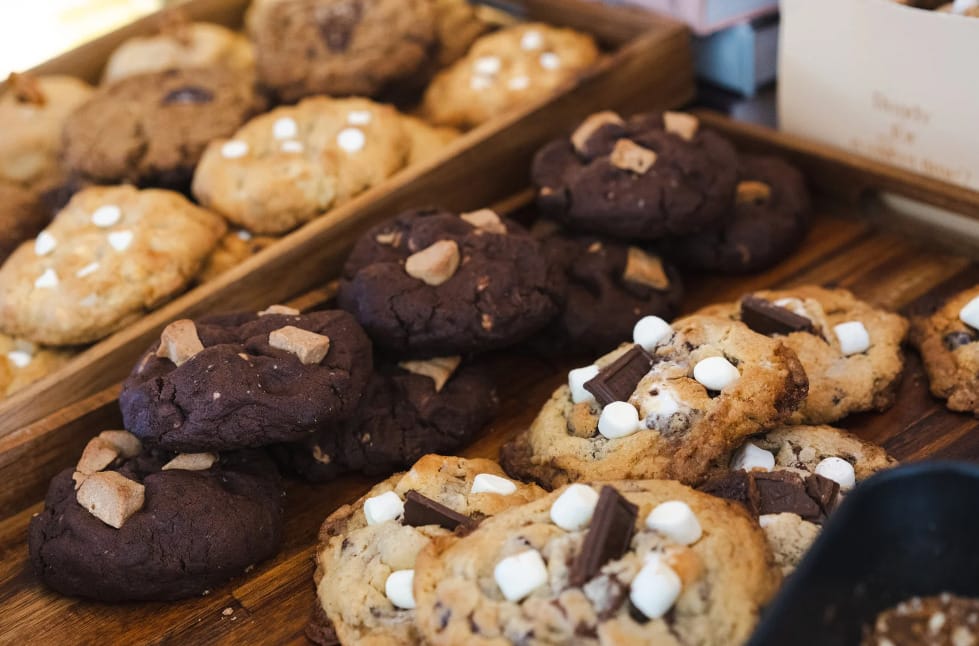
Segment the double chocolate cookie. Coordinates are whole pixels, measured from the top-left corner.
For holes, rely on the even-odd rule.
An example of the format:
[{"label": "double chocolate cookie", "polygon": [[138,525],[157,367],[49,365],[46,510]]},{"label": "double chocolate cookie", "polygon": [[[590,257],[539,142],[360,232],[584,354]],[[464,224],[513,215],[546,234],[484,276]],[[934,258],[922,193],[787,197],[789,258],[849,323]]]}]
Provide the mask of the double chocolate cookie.
[{"label": "double chocolate cookie", "polygon": [[339,311],[322,311],[305,314],[275,305],[262,313],[240,313],[206,318],[199,321],[181,320],[170,324],[155,345],[143,356],[124,385],[119,399],[126,428],[152,446],[179,451],[228,450],[302,439],[318,428],[345,418],[354,412],[371,373],[371,345],[365,334],[349,314]]},{"label": "double chocolate cookie", "polygon": [[370,230],[355,246],[344,268],[338,299],[340,307],[354,314],[376,344],[401,356],[429,357],[476,352],[513,345],[542,328],[557,312],[562,287],[555,284],[538,242],[513,222],[507,221],[488,209],[459,215],[434,209],[407,212]]},{"label": "double chocolate cookie", "polygon": [[732,145],[719,135],[701,127],[695,116],[674,112],[639,114],[625,120],[613,112],[608,111],[591,115],[569,137],[553,141],[538,152],[533,163],[532,178],[538,190],[537,202],[542,211],[573,230],[634,240],[654,240],[668,236],[697,233],[718,226],[730,209],[737,181],[737,156]]}]

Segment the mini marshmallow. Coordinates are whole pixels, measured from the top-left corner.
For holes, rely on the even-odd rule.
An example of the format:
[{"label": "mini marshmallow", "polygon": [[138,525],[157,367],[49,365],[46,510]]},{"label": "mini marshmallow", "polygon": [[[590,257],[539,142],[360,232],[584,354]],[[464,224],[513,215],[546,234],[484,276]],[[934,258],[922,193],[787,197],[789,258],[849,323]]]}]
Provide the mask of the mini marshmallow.
[{"label": "mini marshmallow", "polygon": [[46,231],[41,231],[35,240],[35,255],[42,256],[46,255],[55,249],[57,242],[55,238],[51,234]]},{"label": "mini marshmallow", "polygon": [[221,150],[222,156],[227,159],[235,159],[240,158],[248,154],[249,148],[247,142],[239,140],[229,140],[222,145]]},{"label": "mini marshmallow", "polygon": [[725,358],[720,356],[714,356],[699,361],[694,368],[694,379],[710,390],[719,392],[739,379],[740,375],[738,369]]},{"label": "mini marshmallow", "polygon": [[403,514],[404,504],[398,494],[392,491],[390,491],[367,499],[364,504],[364,513],[368,525],[373,525],[380,524],[387,521],[396,519]]},{"label": "mini marshmallow", "polygon": [[372,118],[371,112],[367,110],[355,110],[348,113],[347,120],[348,123],[354,125],[365,125],[371,122]]},{"label": "mini marshmallow", "polygon": [[814,470],[816,474],[838,483],[842,491],[850,491],[855,485],[855,472],[853,466],[847,461],[838,457],[828,457],[819,462]]},{"label": "mini marshmallow", "polygon": [[598,430],[605,438],[614,439],[625,437],[635,433],[640,429],[640,421],[637,409],[631,403],[618,401],[609,404],[603,408],[598,424]]},{"label": "mini marshmallow", "polygon": [[571,370],[568,374],[568,382],[571,393],[572,401],[575,404],[595,401],[594,395],[584,388],[584,384],[599,374],[599,368],[595,365],[588,366]]},{"label": "mini marshmallow", "polygon": [[548,577],[546,565],[540,553],[533,548],[503,559],[494,567],[494,578],[504,597],[511,602],[518,602],[542,585],[546,584]]},{"label": "mini marshmallow", "polygon": [[473,64],[474,71],[479,74],[485,76],[492,76],[498,73],[502,66],[501,60],[495,56],[483,56],[476,59]]},{"label": "mini marshmallow", "polygon": [[402,609],[414,609],[416,606],[413,594],[413,586],[414,570],[412,569],[394,571],[387,578],[385,584],[385,593],[389,601],[396,607]]},{"label": "mini marshmallow", "polygon": [[775,465],[775,458],[772,453],[764,449],[758,447],[749,441],[741,447],[733,456],[730,463],[730,468],[734,470],[754,471],[753,470],[771,471]]},{"label": "mini marshmallow", "polygon": [[834,332],[840,344],[841,350],[844,355],[851,355],[866,352],[870,346],[870,340],[868,332],[862,322],[858,321],[850,321],[833,326]]},{"label": "mini marshmallow", "polygon": [[[979,329],[979,295],[971,300],[960,310],[959,315],[960,320],[972,328]],[[38,255],[42,255],[39,251]],[[37,239],[40,240],[40,235]]]},{"label": "mini marshmallow", "polygon": [[143,507],[145,492],[144,485],[126,478],[117,472],[108,471],[94,474],[84,479],[76,493],[76,498],[79,504],[97,518],[108,525],[117,529],[121,528],[127,519]]},{"label": "mini marshmallow", "polygon": [[539,60],[540,65],[545,69],[552,70],[558,69],[561,65],[561,61],[559,56],[552,52],[545,52],[540,55]]},{"label": "mini marshmallow", "polygon": [[82,278],[91,274],[98,270],[99,266],[100,266],[98,262],[93,262],[77,270],[75,274],[77,278]]},{"label": "mini marshmallow", "polygon": [[41,289],[44,288],[53,288],[58,286],[59,280],[56,272],[51,268],[47,268],[35,281],[35,288]]},{"label": "mini marshmallow", "polygon": [[131,245],[134,236],[132,232],[127,230],[115,231],[108,234],[108,243],[117,251],[125,251]]},{"label": "mini marshmallow", "polygon": [[636,323],[633,330],[633,339],[635,343],[643,347],[647,352],[651,352],[662,342],[670,337],[673,331],[669,323],[657,316],[645,316]]},{"label": "mini marshmallow", "polygon": [[679,501],[667,501],[654,508],[647,517],[645,522],[648,528],[656,531],[681,545],[690,545],[698,541],[702,535],[702,529],[696,515],[686,502]]},{"label": "mini marshmallow", "polygon": [[337,138],[337,144],[340,148],[349,153],[354,153],[363,149],[366,142],[366,138],[363,132],[358,128],[349,127],[351,128],[345,128],[338,133]]},{"label": "mini marshmallow", "polygon": [[103,205],[94,211],[91,217],[93,224],[99,227],[105,228],[113,226],[118,223],[121,218],[122,213],[120,207],[113,205]]},{"label": "mini marshmallow", "polygon": [[284,117],[276,120],[273,125],[273,136],[277,139],[292,139],[298,134],[298,126],[295,120],[289,117]]},{"label": "mini marshmallow", "polygon": [[645,616],[650,619],[658,619],[668,612],[676,602],[682,590],[682,581],[676,572],[672,570],[658,554],[651,554],[646,560],[645,564],[631,583],[629,597],[633,605]]},{"label": "mini marshmallow", "polygon": [[33,355],[27,352],[19,350],[14,350],[7,353],[7,359],[17,367],[19,368],[23,368],[29,365],[32,361]]},{"label": "mini marshmallow", "polygon": [[552,504],[550,510],[550,518],[555,525],[567,531],[576,531],[584,528],[590,523],[599,498],[598,492],[588,485],[575,483],[570,485]]},{"label": "mini marshmallow", "polygon": [[503,495],[509,495],[513,493],[517,490],[516,484],[509,479],[486,473],[480,473],[475,476],[470,493],[474,494],[479,493],[493,493]]},{"label": "mini marshmallow", "polygon": [[530,86],[530,78],[524,75],[520,75],[512,77],[508,80],[507,85],[509,89],[517,91],[524,90]]},{"label": "mini marshmallow", "polygon": [[292,140],[287,140],[282,143],[280,148],[283,152],[292,153],[301,153],[304,151],[304,147],[302,143],[298,141]]},{"label": "mini marshmallow", "polygon": [[521,36],[521,48],[525,50],[531,50],[540,49],[543,44],[543,38],[540,32],[536,30],[528,30]]}]

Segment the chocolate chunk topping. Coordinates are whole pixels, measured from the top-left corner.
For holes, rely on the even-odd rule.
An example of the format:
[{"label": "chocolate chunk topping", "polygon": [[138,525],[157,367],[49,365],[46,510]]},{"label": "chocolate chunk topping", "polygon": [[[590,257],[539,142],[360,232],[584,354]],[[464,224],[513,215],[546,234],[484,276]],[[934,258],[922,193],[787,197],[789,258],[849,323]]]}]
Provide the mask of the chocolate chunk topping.
[{"label": "chocolate chunk topping", "polygon": [[165,96],[162,102],[164,105],[179,104],[203,104],[211,102],[214,97],[213,92],[205,88],[194,86],[185,86],[172,91]]},{"label": "chocolate chunk topping", "polygon": [[945,346],[949,351],[953,351],[962,346],[967,345],[976,341],[976,338],[971,333],[964,331],[955,331],[946,334],[943,340]]},{"label": "chocolate chunk topping", "polygon": [[452,531],[461,526],[468,527],[476,523],[471,519],[411,489],[405,496],[404,515],[404,524],[416,527],[428,525],[438,525],[447,530]]},{"label": "chocolate chunk topping", "polygon": [[335,3],[327,6],[318,7],[316,13],[316,20],[321,36],[331,51],[338,52],[345,51],[349,45],[356,27],[362,17],[362,5],[360,0],[353,0],[348,2]]},{"label": "chocolate chunk topping", "polygon": [[767,473],[752,473],[758,489],[760,503],[759,514],[794,513],[809,521],[818,522],[823,518],[823,513],[816,501],[811,498],[801,477],[794,472],[781,470]]},{"label": "chocolate chunk topping", "polygon": [[569,581],[572,586],[580,587],[593,578],[608,561],[619,558],[628,550],[635,527],[638,510],[637,506],[628,501],[612,487],[607,485],[602,488],[590,526],[583,542],[581,551],[571,566]]},{"label": "chocolate chunk topping", "polygon": [[750,328],[756,332],[767,335],[784,334],[801,331],[814,332],[812,321],[808,318],[797,314],[786,308],[778,306],[764,299],[752,296],[746,296],[741,302],[741,320]]},{"label": "chocolate chunk topping", "polygon": [[839,483],[817,474],[812,474],[806,480],[806,493],[818,504],[824,515],[829,515],[836,503],[840,489]]},{"label": "chocolate chunk topping", "polygon": [[753,516],[759,516],[760,502],[759,489],[752,474],[742,470],[737,470],[713,476],[698,488],[708,494],[742,504]]},{"label": "chocolate chunk topping", "polygon": [[599,374],[584,384],[584,388],[594,395],[599,404],[604,406],[616,401],[628,401],[639,382],[649,371],[654,362],[654,358],[639,345],[634,345],[632,348],[607,367],[601,370]]}]

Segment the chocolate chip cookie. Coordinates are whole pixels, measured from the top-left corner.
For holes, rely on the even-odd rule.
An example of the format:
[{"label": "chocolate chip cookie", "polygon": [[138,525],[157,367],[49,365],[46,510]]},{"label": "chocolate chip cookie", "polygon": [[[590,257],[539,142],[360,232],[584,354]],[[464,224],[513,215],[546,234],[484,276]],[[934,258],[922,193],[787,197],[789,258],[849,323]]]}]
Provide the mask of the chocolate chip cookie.
[{"label": "chocolate chip cookie", "polygon": [[904,370],[902,343],[907,334],[908,322],[901,316],[870,305],[843,289],[828,289],[816,286],[801,286],[785,290],[756,292],[735,303],[706,307],[701,313],[741,320],[757,331],[782,341],[797,354],[809,378],[809,393],[803,405],[791,418],[792,423],[822,424],[838,420],[852,413],[875,410],[883,411],[892,405]]},{"label": "chocolate chip cookie", "polygon": [[762,271],[791,254],[803,240],[810,226],[811,207],[809,194],[802,176],[794,167],[779,158],[756,156],[745,156],[740,159],[737,187],[734,202],[718,229],[671,240],[663,245],[663,251],[682,266],[698,270],[738,273]]},{"label": "chocolate chip cookie", "polygon": [[283,495],[274,465],[262,452],[250,451],[217,454],[181,454],[126,451],[129,440],[116,447],[113,443],[129,435],[123,431],[108,431],[93,440],[76,469],[68,468],[53,479],[45,500],[45,508],[31,520],[28,537],[31,562],[36,576],[46,585],[60,593],[105,602],[174,600],[203,594],[277,553],[281,540]]},{"label": "chocolate chip cookie", "polygon": [[736,451],[720,461],[718,470],[699,488],[703,491],[740,503],[759,520],[778,564],[785,574],[791,573],[814,541],[824,521],[856,484],[880,471],[898,465],[883,449],[844,431],[828,426],[792,426],[778,429],[750,439]]},{"label": "chocolate chip cookie", "polygon": [[354,248],[344,268],[338,299],[339,306],[355,315],[376,344],[404,356],[426,357],[470,353],[513,345],[543,327],[557,313],[561,286],[555,285],[537,241],[518,226],[488,209],[457,215],[440,209],[409,211],[370,230]]},{"label": "chocolate chip cookie", "polygon": [[931,315],[915,317],[912,321],[910,338],[912,343],[920,352],[929,381],[932,395],[945,400],[949,410],[972,413],[979,417],[979,341],[979,285],[953,296]]},{"label": "chocolate chip cookie", "polygon": [[588,366],[570,371],[568,383],[557,389],[529,428],[503,447],[500,460],[509,474],[553,488],[576,480],[670,478],[690,484],[699,483],[708,473],[712,461],[736,448],[746,437],[773,428],[786,420],[805,398],[807,387],[806,375],[795,353],[781,342],[756,334],[740,323],[717,317],[693,316],[675,321],[672,326],[651,316],[635,327],[634,344],[626,344]]},{"label": "chocolate chip cookie", "polygon": [[435,645],[517,643],[566,644],[700,644],[706,646],[740,644],[750,636],[761,610],[781,581],[757,524],[737,507],[672,481],[649,480],[570,485],[542,498],[488,518],[469,534],[441,536],[429,543],[416,560],[414,582],[416,624],[425,642]]},{"label": "chocolate chip cookie", "polygon": [[171,323],[161,334],[161,341],[144,354],[125,383],[119,400],[126,428],[151,445],[178,451],[228,450],[303,439],[319,427],[344,419],[355,411],[371,372],[371,346],[365,334],[349,314],[339,311],[322,311],[304,314],[277,305],[261,313],[242,313],[208,317],[197,322],[182,320]]},{"label": "chocolate chip cookie", "polygon": [[538,487],[509,480],[497,464],[489,460],[427,455],[419,460],[409,471],[395,475],[379,484],[354,504],[342,507],[328,517],[320,530],[320,545],[317,551],[315,579],[320,612],[306,633],[318,644],[373,642],[395,644],[420,643],[420,636],[415,626],[411,581],[416,555],[434,538],[450,535],[456,527],[467,528],[494,514],[539,498],[544,492]]},{"label": "chocolate chip cookie", "polygon": [[20,246],[0,269],[0,328],[4,333],[46,345],[74,345],[92,342],[108,336],[180,292],[189,284],[224,233],[226,225],[219,216],[194,205],[177,193],[156,189],[138,190],[130,186],[90,187],[79,192],[34,240]]},{"label": "chocolate chip cookie", "polygon": [[559,221],[572,230],[633,240],[653,240],[669,236],[698,233],[721,224],[734,199],[737,180],[737,155],[729,142],[718,134],[701,127],[695,116],[674,112],[639,114],[625,120],[614,112],[606,111],[589,116],[569,137],[550,142],[538,152],[533,162],[532,179],[538,190],[537,203],[543,213]]},{"label": "chocolate chip cookie", "polygon": [[435,10],[431,0],[258,0],[251,5],[247,20],[249,31],[256,46],[258,75],[261,81],[275,92],[281,102],[291,103],[316,94],[376,96],[389,84],[413,75],[428,61],[435,38]]},{"label": "chocolate chip cookie", "polygon": [[47,225],[51,218],[40,197],[36,192],[16,184],[0,180],[0,264],[2,264],[21,243],[33,238]]},{"label": "chocolate chip cookie", "polygon": [[495,386],[487,371],[477,366],[461,365],[461,358],[457,356],[403,362],[384,366],[375,371],[353,416],[343,423],[326,428],[301,443],[277,447],[277,455],[281,456],[290,469],[310,481],[325,482],[346,471],[361,471],[371,475],[386,474],[409,465],[426,453],[451,453],[469,443],[493,417],[499,404]]},{"label": "chocolate chip cookie", "polygon": [[433,123],[467,129],[477,126],[518,106],[525,105],[547,96],[597,62],[599,51],[590,35],[541,23],[522,23],[484,36],[473,43],[467,54],[435,77],[425,93],[421,112]]}]

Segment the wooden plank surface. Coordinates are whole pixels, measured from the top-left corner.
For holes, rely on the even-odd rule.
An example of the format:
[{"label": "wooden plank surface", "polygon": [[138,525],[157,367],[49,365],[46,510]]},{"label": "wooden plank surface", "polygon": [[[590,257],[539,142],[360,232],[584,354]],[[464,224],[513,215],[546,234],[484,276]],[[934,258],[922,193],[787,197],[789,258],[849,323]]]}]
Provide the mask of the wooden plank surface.
[{"label": "wooden plank surface", "polygon": [[[362,477],[346,477],[326,485],[288,484],[285,542],[281,555],[204,597],[171,604],[133,604],[110,606],[61,597],[41,588],[28,567],[25,540],[27,522],[40,508],[37,498],[21,500],[27,507],[6,515],[0,523],[0,636],[12,643],[125,643],[304,644],[303,629],[313,604],[312,558],[318,526],[331,510],[362,495],[372,482]],[[907,313],[925,309],[950,293],[979,281],[979,267],[966,258],[947,255],[917,241],[875,231],[870,224],[855,217],[852,209],[835,202],[821,205],[813,231],[796,254],[764,274],[745,276],[689,276],[686,312],[715,301],[732,300],[748,290],[814,283],[847,287],[872,303]],[[936,457],[979,461],[979,423],[970,416],[951,413],[928,395],[919,360],[911,353],[896,405],[885,413],[857,415],[842,421],[841,426],[884,446],[902,461]],[[565,371],[588,358],[551,361],[515,350],[496,355],[491,362],[501,390],[502,408],[494,424],[461,454],[495,458],[502,443],[527,426],[552,390],[565,379]],[[97,423],[113,416],[112,401],[93,406],[100,413],[61,423],[96,424],[87,428],[88,435],[101,430]]]}]

